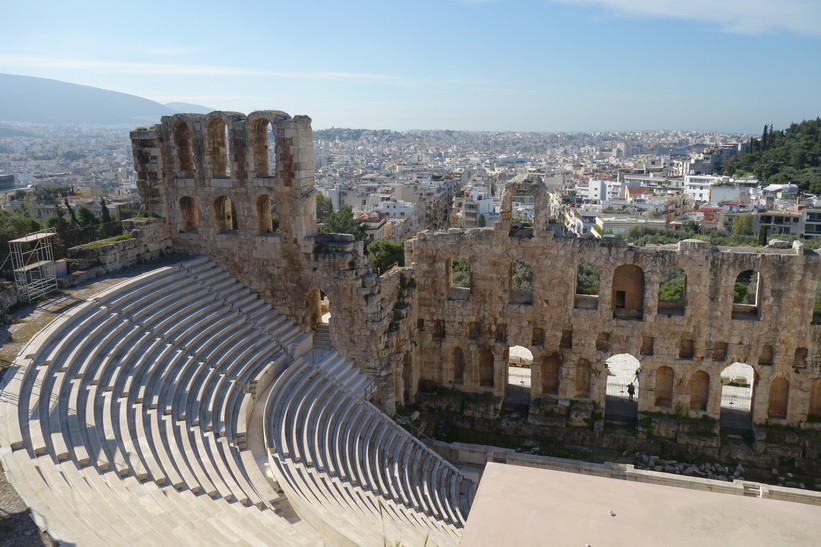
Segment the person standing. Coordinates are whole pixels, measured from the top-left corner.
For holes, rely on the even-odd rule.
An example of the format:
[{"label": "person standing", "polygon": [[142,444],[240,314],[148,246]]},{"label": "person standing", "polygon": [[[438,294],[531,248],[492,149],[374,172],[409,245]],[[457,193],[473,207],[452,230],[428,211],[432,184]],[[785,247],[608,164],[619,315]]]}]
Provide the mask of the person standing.
[{"label": "person standing", "polygon": [[632,383],[628,384],[627,389],[628,397],[630,402],[633,402],[633,400],[635,392],[635,388],[633,383],[631,382]]}]

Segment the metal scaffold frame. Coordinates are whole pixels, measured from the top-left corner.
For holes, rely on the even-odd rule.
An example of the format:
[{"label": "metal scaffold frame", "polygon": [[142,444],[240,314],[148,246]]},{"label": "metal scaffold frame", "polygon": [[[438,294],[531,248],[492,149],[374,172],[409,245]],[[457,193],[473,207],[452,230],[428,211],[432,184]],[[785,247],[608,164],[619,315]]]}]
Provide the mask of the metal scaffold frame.
[{"label": "metal scaffold frame", "polygon": [[27,299],[30,305],[35,299],[53,292],[57,291],[57,278],[53,252],[52,239],[55,235],[55,229],[51,228],[29,234],[21,238],[8,241],[17,292],[17,298],[19,302]]}]

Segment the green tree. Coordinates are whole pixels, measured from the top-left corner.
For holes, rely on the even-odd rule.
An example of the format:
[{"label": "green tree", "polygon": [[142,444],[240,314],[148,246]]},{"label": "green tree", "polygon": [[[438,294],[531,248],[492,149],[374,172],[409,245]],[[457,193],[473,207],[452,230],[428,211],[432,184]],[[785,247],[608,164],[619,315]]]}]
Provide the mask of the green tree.
[{"label": "green tree", "polygon": [[600,275],[600,271],[598,267],[589,263],[582,263],[577,267],[576,290],[576,294],[591,295],[599,295]]},{"label": "green tree", "polygon": [[736,216],[733,220],[732,227],[732,233],[735,235],[752,235],[753,221],[752,214],[747,213]]},{"label": "green tree", "polygon": [[511,282],[511,287],[513,291],[521,291],[532,292],[533,288],[533,270],[531,264],[523,260],[518,259],[513,262]]},{"label": "green tree", "polygon": [[486,218],[484,214],[480,214],[478,218],[478,222],[477,223],[478,227],[486,227]]},{"label": "green tree", "polygon": [[369,243],[368,248],[368,261],[372,269],[380,274],[385,272],[391,265],[397,263],[400,267],[404,266],[404,240],[393,240],[381,239]]},{"label": "green tree", "polygon": [[316,197],[316,218],[318,223],[323,223],[330,214],[333,213],[333,207],[331,199],[320,193],[318,193]]},{"label": "green tree", "polygon": [[470,268],[469,263],[464,258],[454,256],[451,260],[451,286],[453,287],[470,288]]},{"label": "green tree", "polygon": [[101,196],[100,201],[100,206],[101,212],[100,217],[103,227],[103,232],[105,237],[111,237],[121,234],[121,226],[112,217],[105,201],[104,197]]},{"label": "green tree", "polygon": [[365,228],[361,222],[356,219],[350,205],[344,205],[336,212],[331,212],[326,218],[320,233],[325,234],[344,233],[353,235],[357,240],[365,241],[367,236]]},{"label": "green tree", "polygon": [[758,244],[761,246],[766,246],[768,242],[768,230],[766,226],[761,226],[758,232]]},{"label": "green tree", "polygon": [[685,288],[685,275],[683,269],[673,266],[671,266],[662,270],[659,288],[659,300],[664,301],[680,301],[684,300]]},{"label": "green tree", "polygon": [[77,216],[80,227],[87,227],[101,224],[101,218],[86,204],[82,204],[77,207]]},{"label": "green tree", "polygon": [[41,228],[38,222],[27,216],[16,211],[0,210],[0,254],[4,259],[8,252],[8,241],[25,236],[26,234],[40,230]]}]

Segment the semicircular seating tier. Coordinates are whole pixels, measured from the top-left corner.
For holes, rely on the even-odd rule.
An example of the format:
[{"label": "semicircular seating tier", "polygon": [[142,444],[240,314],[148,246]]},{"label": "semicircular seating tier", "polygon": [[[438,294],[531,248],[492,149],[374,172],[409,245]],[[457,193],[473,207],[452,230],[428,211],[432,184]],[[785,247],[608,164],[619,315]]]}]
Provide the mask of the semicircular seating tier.
[{"label": "semicircular seating tier", "polygon": [[[368,403],[361,397],[370,389],[370,380],[338,355],[313,352],[311,337],[209,260],[201,257],[151,271],[104,291],[62,314],[29,342],[3,377],[0,394],[0,453],[7,477],[31,510],[37,524],[61,541],[83,545],[229,544],[282,545],[316,545],[346,534],[327,529],[326,520],[313,518],[301,497],[290,503],[283,494],[302,493],[273,479],[284,475],[270,466],[269,455],[278,451],[263,434],[262,406],[282,397],[274,386],[303,368],[319,371],[350,399],[347,408],[329,395],[321,427],[339,427],[337,416]],[[423,489],[425,507],[438,507],[446,499],[460,499],[444,489],[432,467],[448,466],[429,450],[415,450],[406,481],[431,480]],[[403,530],[405,537],[428,534],[429,527],[454,528],[465,517],[475,486],[459,476],[452,482],[468,494],[452,521],[438,512],[422,513]],[[375,494],[375,485],[356,483],[364,507]],[[354,503],[345,493],[355,487],[349,484],[338,495],[339,504]],[[274,420],[264,424],[265,431],[283,430]],[[382,544],[384,535],[369,537],[362,543]],[[386,503],[395,514],[418,514]],[[363,424],[352,422],[344,425],[368,434]],[[442,538],[456,544],[459,536],[444,534]],[[286,408],[285,419],[302,410]],[[386,424],[392,421],[373,407]],[[317,430],[325,439],[332,434]],[[426,475],[412,474],[424,468]]]}]

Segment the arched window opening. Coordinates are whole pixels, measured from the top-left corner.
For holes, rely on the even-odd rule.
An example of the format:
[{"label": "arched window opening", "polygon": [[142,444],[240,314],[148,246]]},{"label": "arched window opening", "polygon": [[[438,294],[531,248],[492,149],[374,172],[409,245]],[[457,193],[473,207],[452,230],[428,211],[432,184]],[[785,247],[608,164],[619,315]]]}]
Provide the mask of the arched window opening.
[{"label": "arched window opening", "polygon": [[278,231],[279,225],[279,220],[275,211],[275,207],[269,195],[265,194],[257,197],[256,204],[257,230],[258,234],[263,234],[272,233]]},{"label": "arched window opening", "polygon": [[659,284],[658,307],[658,315],[677,316],[684,315],[685,307],[686,285],[686,276],[682,268],[671,266],[662,270]]},{"label": "arched window opening", "polygon": [[462,349],[458,347],[452,349],[452,356],[451,358],[453,370],[453,383],[460,384],[464,384],[464,378],[465,366],[464,355]]},{"label": "arched window opening", "polygon": [[231,177],[231,171],[230,173],[228,126],[223,120],[218,118],[213,120],[208,124],[207,133],[207,139],[208,161],[211,178]]},{"label": "arched window opening", "polygon": [[198,230],[198,213],[196,205],[192,197],[184,196],[180,200],[180,213],[181,219],[180,232],[193,232]]},{"label": "arched window opening", "polygon": [[597,309],[600,284],[600,271],[598,267],[589,263],[580,263],[577,268],[576,279],[575,300],[574,307],[581,309]]},{"label": "arched window opening", "polygon": [[531,398],[531,368],[533,361],[533,354],[529,349],[522,346],[514,346],[507,349],[507,368],[508,378],[505,398],[505,402],[511,404],[520,404],[529,405]]},{"label": "arched window opening", "polygon": [[274,175],[275,158],[274,141],[271,126],[267,119],[256,119],[253,123],[251,129],[253,170],[254,177],[265,177]]},{"label": "arched window opening", "polygon": [[518,259],[513,261],[511,269],[511,293],[510,300],[513,303],[526,304],[531,304],[533,296],[533,270],[532,266],[529,262]]},{"label": "arched window opening", "polygon": [[607,378],[605,408],[605,414],[608,419],[631,421],[638,419],[638,404],[640,385],[641,367],[638,359],[629,354],[618,354],[612,356],[605,361],[608,374]]},{"label": "arched window opening", "polygon": [[815,422],[821,422],[821,379],[816,379],[811,385],[809,406],[808,415],[808,421]]},{"label": "arched window opening", "polygon": [[690,390],[690,408],[694,410],[702,410],[706,411],[709,399],[710,375],[704,371],[698,371],[691,377],[689,392]]},{"label": "arched window opening", "polygon": [[613,279],[612,294],[613,318],[639,320],[643,319],[644,301],[644,272],[638,265],[627,264],[618,267],[614,272]]},{"label": "arched window opening", "polygon": [[452,299],[465,299],[469,297],[471,284],[471,275],[470,266],[467,260],[458,256],[452,256],[448,262],[448,272],[447,272],[449,287],[448,297]]},{"label": "arched window opening", "polygon": [[770,386],[769,396],[768,415],[770,418],[787,419],[789,393],[789,381],[783,377],[778,377],[773,380]]},{"label": "arched window opening", "polygon": [[720,375],[720,379],[722,387],[720,407],[720,427],[731,430],[747,430],[752,429],[752,402],[755,377],[754,370],[751,366],[744,363],[736,362],[723,369]]},{"label": "arched window opening", "polygon": [[187,124],[181,120],[177,120],[173,126],[173,135],[177,164],[177,176],[181,178],[189,178],[194,177],[195,167],[191,132]]},{"label": "arched window opening", "polygon": [[655,405],[663,407],[672,407],[673,398],[674,372],[672,368],[668,366],[661,366],[656,370],[655,377]]},{"label": "arched window opening", "polygon": [[238,230],[237,222],[236,211],[231,199],[226,196],[219,196],[214,203],[214,207],[215,221],[218,233],[226,233]]},{"label": "arched window opening", "polygon": [[576,368],[575,381],[574,385],[575,389],[574,397],[590,397],[591,367],[590,362],[586,359],[582,358],[577,363]]},{"label": "arched window opening", "polygon": [[759,320],[761,284],[761,277],[759,273],[753,270],[745,270],[738,275],[735,281],[733,292],[733,301],[732,318],[742,320]]},{"label": "arched window opening", "polygon": [[558,395],[560,387],[561,358],[558,353],[553,352],[544,357],[541,371],[542,377],[542,390],[544,394],[551,394]]},{"label": "arched window opening", "polygon": [[480,386],[487,387],[494,387],[494,357],[491,350],[486,348],[481,351],[479,357],[479,380]]}]

